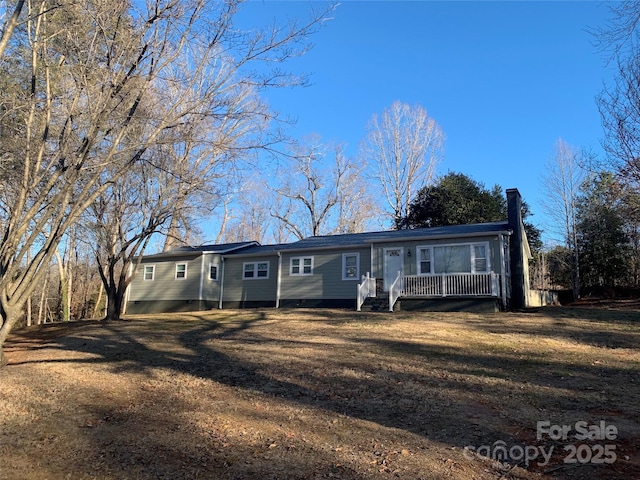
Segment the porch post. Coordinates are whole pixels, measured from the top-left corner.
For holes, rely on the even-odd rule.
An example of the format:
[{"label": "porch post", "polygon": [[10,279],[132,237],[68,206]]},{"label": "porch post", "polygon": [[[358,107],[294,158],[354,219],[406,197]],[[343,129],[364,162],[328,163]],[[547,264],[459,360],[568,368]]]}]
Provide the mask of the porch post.
[{"label": "porch post", "polygon": [[500,267],[500,279],[499,286],[501,290],[501,299],[503,307],[506,311],[507,306],[506,285],[507,274],[506,269],[506,264],[504,243],[505,241],[504,236],[501,232],[499,235]]},{"label": "porch post", "polygon": [[[369,271],[375,278],[374,271],[374,245],[372,244],[370,244],[370,267]],[[376,295],[377,293],[377,285],[376,287]]]}]

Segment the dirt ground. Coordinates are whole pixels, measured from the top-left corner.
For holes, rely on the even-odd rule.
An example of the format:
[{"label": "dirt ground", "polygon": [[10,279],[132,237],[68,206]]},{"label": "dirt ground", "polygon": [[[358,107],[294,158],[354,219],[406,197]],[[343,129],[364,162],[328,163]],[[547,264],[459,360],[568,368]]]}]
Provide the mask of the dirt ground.
[{"label": "dirt ground", "polygon": [[640,313],[635,305],[621,303],[607,307],[552,307],[533,312],[488,314],[452,313],[362,313],[339,310],[253,310],[128,317],[125,321],[110,323],[91,321],[47,325],[13,332],[6,347],[9,365],[0,370],[0,480],[117,479],[447,479],[640,479]]}]

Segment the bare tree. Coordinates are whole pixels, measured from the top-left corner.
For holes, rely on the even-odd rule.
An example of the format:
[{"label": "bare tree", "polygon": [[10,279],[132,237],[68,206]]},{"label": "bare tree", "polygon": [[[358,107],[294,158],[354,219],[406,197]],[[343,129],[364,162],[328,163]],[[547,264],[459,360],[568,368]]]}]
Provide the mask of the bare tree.
[{"label": "bare tree", "polygon": [[251,180],[246,182],[234,196],[234,210],[236,214],[229,220],[223,235],[224,240],[228,242],[236,242],[253,240],[264,243],[272,239],[271,232],[271,226],[273,219],[270,212],[275,200],[275,193],[259,180]]},{"label": "bare tree", "polygon": [[586,176],[586,172],[581,165],[584,160],[583,154],[561,139],[557,139],[554,155],[547,162],[544,173],[541,179],[542,187],[545,193],[543,205],[552,223],[549,227],[549,231],[555,234],[558,242],[566,247],[571,254],[572,260],[572,281],[574,298],[578,298],[580,290],[580,275],[579,256],[577,240],[577,217],[576,202],[580,192],[580,188]]},{"label": "bare tree", "polygon": [[613,2],[608,6],[612,17],[604,27],[592,30],[594,38],[601,49],[610,53],[610,59],[617,63],[617,74],[612,83],[606,85],[597,99],[605,134],[603,145],[611,165],[599,166],[598,170],[612,170],[611,166],[632,186],[637,188],[640,183],[640,64],[639,58],[640,40],[640,3],[633,1]]},{"label": "bare tree", "polygon": [[[226,108],[206,112],[197,108],[203,105],[193,91],[209,93],[221,84],[214,81],[200,89],[201,71],[218,64],[222,73],[230,69],[237,80],[217,97],[233,97],[238,88],[251,90],[268,86],[295,83],[296,79],[279,70],[263,68],[247,69],[246,64],[282,61],[299,51],[295,46],[317,28],[328,12],[312,14],[308,21],[274,28],[268,32],[243,32],[231,27],[239,2],[208,2],[202,0],[130,2],[126,0],[104,0],[60,4],[43,0],[27,1],[27,21],[17,25],[10,41],[23,42],[14,52],[28,52],[21,60],[28,65],[28,76],[12,79],[16,87],[0,90],[1,125],[11,124],[14,128],[2,131],[0,201],[0,364],[5,362],[2,346],[37,283],[50,262],[65,231],[98,199],[136,165],[152,164],[148,155],[154,146],[173,141],[170,137],[194,116],[224,117],[230,113]],[[196,60],[185,74],[185,59]],[[163,89],[168,81],[177,89]]]},{"label": "bare tree", "polygon": [[356,231],[365,223],[362,219],[362,211],[366,211],[365,204],[366,196],[358,196],[363,190],[361,183],[363,178],[353,162],[345,156],[342,145],[327,146],[321,143],[319,137],[308,139],[306,145],[297,145],[279,176],[282,183],[274,188],[279,197],[279,201],[271,213],[296,239],[302,239],[308,236],[326,235],[338,232]]},{"label": "bare tree", "polygon": [[395,102],[379,116],[375,114],[371,119],[361,155],[366,159],[373,170],[372,175],[377,181],[382,190],[382,196],[386,202],[385,214],[394,221],[396,228],[400,228],[403,220],[407,215],[409,206],[414,194],[433,180],[435,169],[443,154],[444,133],[434,119],[430,117],[425,109],[418,105],[412,107],[399,101]]},{"label": "bare tree", "polygon": [[71,309],[73,290],[73,276],[75,245],[75,236],[72,227],[68,232],[66,244],[60,244],[64,247],[64,251],[61,255],[59,248],[55,252],[55,257],[59,275],[59,287],[60,297],[58,301],[59,306],[57,309],[60,315],[62,321],[70,321],[72,317]]},{"label": "bare tree", "polygon": [[609,54],[609,60],[618,59],[632,55],[637,46],[640,39],[638,26],[640,26],[640,6],[636,0],[625,0],[618,2],[611,2],[608,6],[611,16],[608,22],[603,26],[590,29],[596,45],[600,50]]},{"label": "bare tree", "polygon": [[346,157],[343,146],[339,145],[336,150],[336,165],[335,169],[336,175],[342,170],[343,174],[339,175],[340,183],[337,193],[337,203],[336,224],[331,233],[345,234],[350,233],[357,233],[369,230],[380,217],[379,203],[374,200],[374,195],[366,180],[366,164],[354,161]]},{"label": "bare tree", "polygon": [[3,14],[3,24],[2,31],[0,35],[0,57],[1,59],[7,47],[15,29],[19,22],[23,8],[24,8],[25,0],[18,0],[13,10],[10,9],[7,1],[6,0],[0,10]]},{"label": "bare tree", "polygon": [[[159,144],[146,151],[148,158],[140,172],[133,169],[105,192],[110,195],[120,185],[126,190],[100,203],[99,216],[104,214],[103,205],[116,210],[107,223],[99,217],[94,227],[104,231],[101,237],[104,255],[97,255],[107,299],[107,319],[118,319],[122,311],[125,293],[152,235],[161,231],[175,241],[180,223],[187,231],[193,230],[193,219],[197,213],[206,214],[219,199],[227,195],[238,163],[258,149],[267,147],[263,136],[273,115],[258,95],[261,89],[286,80],[269,75],[268,84],[261,84],[259,77],[246,77],[240,68],[253,59],[241,56],[234,60],[226,56],[220,59],[220,45],[210,42],[201,44],[199,49],[192,42],[187,52],[180,56],[168,78],[164,78],[154,94],[164,104],[172,105],[179,102],[180,123],[165,131],[158,137]],[[269,34],[269,44],[263,44],[261,48],[275,50],[282,47],[276,31]],[[152,106],[163,119],[166,114],[156,101]],[[282,54],[281,61],[294,53],[286,49]],[[232,21],[230,17],[224,19],[225,24]]]}]

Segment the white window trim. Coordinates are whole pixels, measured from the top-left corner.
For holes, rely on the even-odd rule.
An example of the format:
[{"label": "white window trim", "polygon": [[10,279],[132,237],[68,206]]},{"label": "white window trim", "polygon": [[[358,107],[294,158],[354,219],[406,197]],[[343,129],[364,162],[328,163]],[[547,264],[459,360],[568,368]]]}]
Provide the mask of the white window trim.
[{"label": "white window trim", "polygon": [[[470,244],[471,256],[471,260],[472,274],[482,274],[491,272],[489,242],[475,242]],[[485,252],[486,270],[479,272],[475,270],[475,246],[484,246]]]},{"label": "white window trim", "polygon": [[[443,247],[462,246],[469,246],[471,267],[471,272],[460,272],[454,273],[459,275],[470,274],[483,274],[491,272],[491,264],[490,260],[491,254],[490,249],[490,245],[488,241],[483,241],[479,242],[474,242],[452,243],[442,244],[422,245],[416,246],[416,272],[420,272],[420,256],[418,252],[422,248],[430,248],[431,273],[426,274],[424,273],[418,273],[418,275],[426,276],[429,275],[441,275],[441,273],[434,273],[435,265],[435,254],[434,252],[435,248]],[[475,270],[475,251],[474,246],[484,246],[486,255],[486,271],[479,272]]]},{"label": "white window trim", "polygon": [[[360,252],[356,252],[352,253],[342,253],[342,281],[351,281],[356,280],[357,282],[360,278]],[[356,273],[355,277],[347,277],[346,272],[347,274],[347,268],[346,261],[347,257],[353,257],[356,256]]]},{"label": "white window trim", "polygon": [[[308,276],[314,274],[314,256],[301,256],[297,257],[290,257],[290,263],[289,276]],[[310,267],[311,269],[310,273],[304,273],[304,259],[310,259],[311,263]],[[299,273],[293,273],[293,260],[299,260]]]},{"label": "white window trim", "polygon": [[[175,268],[174,279],[179,280],[186,280],[187,278],[188,264],[187,262],[178,262],[175,264]],[[179,265],[184,265],[184,277],[178,277],[178,266],[181,266]]]},{"label": "white window trim", "polygon": [[[429,275],[433,275],[434,267],[434,245],[420,245],[416,247],[416,272],[418,272],[418,275],[426,276]],[[430,269],[429,273],[421,273],[420,265],[421,261],[421,257],[420,252],[421,249],[427,249],[428,248],[430,253],[429,257]]]},{"label": "white window trim", "polygon": [[[155,265],[143,265],[142,275],[143,279],[143,281],[154,281],[155,277]],[[151,278],[149,279],[146,278],[145,272],[146,268],[151,268]]]},{"label": "white window trim", "polygon": [[[210,281],[217,281],[219,280],[220,266],[218,263],[211,262],[209,265],[209,269],[208,278]],[[216,276],[215,278],[211,278],[211,267],[216,267]]]},{"label": "white window trim", "polygon": [[[269,279],[270,271],[270,263],[268,260],[266,261],[244,262],[242,270],[242,279],[247,281],[256,280],[265,280]],[[260,277],[258,275],[258,264],[267,264],[267,275]],[[254,271],[255,277],[245,277],[246,265],[254,265]]]}]

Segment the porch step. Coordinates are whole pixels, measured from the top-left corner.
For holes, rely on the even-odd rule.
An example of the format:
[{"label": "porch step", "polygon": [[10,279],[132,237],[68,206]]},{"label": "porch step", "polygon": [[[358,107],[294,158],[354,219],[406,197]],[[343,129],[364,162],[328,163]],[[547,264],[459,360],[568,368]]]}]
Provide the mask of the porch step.
[{"label": "porch step", "polygon": [[366,298],[361,308],[361,311],[373,312],[384,311],[389,311],[389,301],[388,297],[384,296],[385,297],[370,297]]}]

